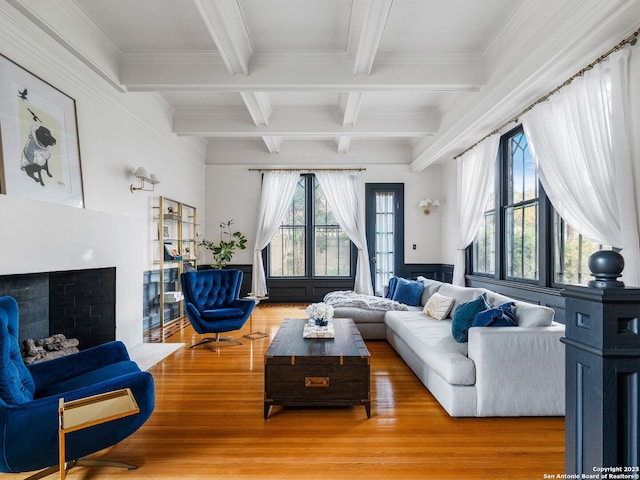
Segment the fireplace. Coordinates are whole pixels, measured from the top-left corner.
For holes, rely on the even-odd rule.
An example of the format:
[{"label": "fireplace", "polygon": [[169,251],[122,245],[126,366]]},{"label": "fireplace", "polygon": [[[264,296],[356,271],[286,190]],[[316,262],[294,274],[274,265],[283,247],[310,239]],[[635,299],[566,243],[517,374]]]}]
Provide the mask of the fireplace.
[{"label": "fireplace", "polygon": [[18,303],[20,316],[19,335],[20,344],[26,338],[37,339],[60,333],[69,338],[78,338],[80,350],[110,341],[115,339],[116,322],[115,313],[116,267],[103,268],[0,276],[0,296],[8,295],[14,297]]}]

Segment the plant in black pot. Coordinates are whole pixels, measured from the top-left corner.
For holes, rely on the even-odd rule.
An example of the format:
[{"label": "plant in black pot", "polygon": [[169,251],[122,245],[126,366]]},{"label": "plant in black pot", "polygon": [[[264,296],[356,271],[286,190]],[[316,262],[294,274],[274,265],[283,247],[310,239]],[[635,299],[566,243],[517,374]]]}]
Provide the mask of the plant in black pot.
[{"label": "plant in black pot", "polygon": [[198,245],[203,247],[211,251],[213,256],[213,262],[211,266],[216,269],[223,269],[231,260],[236,251],[246,249],[246,236],[240,232],[232,232],[231,227],[233,220],[228,221],[220,223],[220,239],[218,243],[207,240],[203,238],[199,241]]}]

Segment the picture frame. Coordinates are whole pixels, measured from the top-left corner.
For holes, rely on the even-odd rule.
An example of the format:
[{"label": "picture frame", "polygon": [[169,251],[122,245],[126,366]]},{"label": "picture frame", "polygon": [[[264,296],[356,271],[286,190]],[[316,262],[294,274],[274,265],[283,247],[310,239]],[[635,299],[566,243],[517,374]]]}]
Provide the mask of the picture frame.
[{"label": "picture frame", "polygon": [[84,196],[75,100],[47,82],[36,76],[0,53],[0,193],[8,195],[84,208]]}]

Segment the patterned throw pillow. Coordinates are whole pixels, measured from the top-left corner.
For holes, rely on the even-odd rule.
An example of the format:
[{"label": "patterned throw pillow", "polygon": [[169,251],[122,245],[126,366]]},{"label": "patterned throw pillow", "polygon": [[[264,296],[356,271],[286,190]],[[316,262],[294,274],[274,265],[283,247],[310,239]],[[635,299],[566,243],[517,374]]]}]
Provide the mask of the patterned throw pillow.
[{"label": "patterned throw pillow", "polygon": [[437,320],[442,320],[448,316],[454,303],[454,299],[435,292],[428,300],[424,307],[423,312]]}]

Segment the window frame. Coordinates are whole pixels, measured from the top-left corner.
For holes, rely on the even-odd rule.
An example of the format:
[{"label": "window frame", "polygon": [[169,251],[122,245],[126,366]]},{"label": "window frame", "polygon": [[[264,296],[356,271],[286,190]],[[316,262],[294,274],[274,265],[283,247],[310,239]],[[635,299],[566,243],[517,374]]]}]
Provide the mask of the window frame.
[{"label": "window frame", "polygon": [[[501,136],[496,162],[497,170],[495,177],[494,199],[495,223],[494,231],[495,239],[495,274],[473,271],[474,264],[473,257],[475,239],[467,249],[467,274],[477,277],[482,277],[517,285],[537,287],[564,288],[565,284],[558,284],[554,282],[553,262],[554,258],[553,219],[554,210],[538,177],[538,246],[537,250],[538,264],[538,279],[529,279],[507,276],[507,267],[506,210],[514,204],[507,204],[509,184],[508,151],[510,138],[524,132],[522,125],[518,125]],[[531,203],[528,201],[519,202],[520,205]],[[482,214],[488,213],[489,209]]]},{"label": "window frame", "polygon": [[[316,181],[314,173],[303,173],[300,176],[304,179],[305,187],[305,274],[301,276],[271,276],[271,241],[264,250],[264,257],[266,268],[266,277],[268,281],[273,280],[277,281],[284,280],[302,281],[323,280],[346,280],[355,281],[355,277],[357,254],[357,249],[350,239],[350,271],[349,275],[315,275],[315,235],[316,231],[315,216],[315,195],[314,185]],[[343,233],[345,231],[340,227]]]}]

